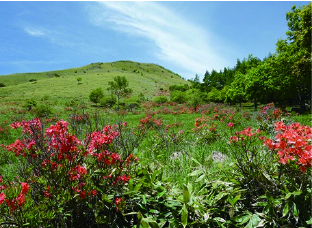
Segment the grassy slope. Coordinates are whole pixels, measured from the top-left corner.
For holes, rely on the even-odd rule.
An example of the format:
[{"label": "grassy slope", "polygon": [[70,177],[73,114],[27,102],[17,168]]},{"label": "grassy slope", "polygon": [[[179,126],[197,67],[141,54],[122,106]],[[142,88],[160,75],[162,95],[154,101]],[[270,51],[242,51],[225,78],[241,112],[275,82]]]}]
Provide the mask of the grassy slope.
[{"label": "grassy slope", "polygon": [[[77,68],[55,71],[35,73],[23,73],[0,76],[0,82],[4,83],[6,87],[0,88],[0,96],[5,100],[13,100],[18,101],[28,99],[40,99],[45,97],[53,100],[58,99],[76,98],[78,97],[87,99],[91,90],[102,87],[108,96],[109,92],[105,90],[108,86],[108,81],[112,81],[115,76],[125,76],[129,82],[129,87],[133,89],[133,97],[143,93],[148,99],[157,94],[160,88],[168,89],[169,85],[176,84],[184,84],[189,83],[181,78],[176,74],[160,66],[153,64],[132,62],[130,61],[119,61],[110,63],[96,63]],[[81,84],[76,83],[78,76],[82,78]],[[30,79],[36,79],[36,82],[29,82]],[[61,77],[55,77],[56,73]]]}]

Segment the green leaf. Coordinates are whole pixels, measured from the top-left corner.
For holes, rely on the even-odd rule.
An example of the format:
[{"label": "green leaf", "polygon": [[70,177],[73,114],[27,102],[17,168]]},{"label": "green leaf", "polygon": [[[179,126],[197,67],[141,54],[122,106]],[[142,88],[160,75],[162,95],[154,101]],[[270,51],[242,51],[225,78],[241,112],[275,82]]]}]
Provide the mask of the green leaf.
[{"label": "green leaf", "polygon": [[285,197],[285,201],[286,200],[293,194],[291,193],[287,193]]},{"label": "green leaf", "polygon": [[182,214],[181,218],[183,227],[186,227],[187,224],[188,212],[187,208],[185,204],[183,204],[182,210]]},{"label": "green leaf", "polygon": [[241,195],[236,195],[236,196],[233,200],[230,198],[228,199],[230,204],[233,206],[234,206],[236,202],[240,199]]},{"label": "green leaf", "polygon": [[249,219],[249,223],[246,225],[246,228],[253,228],[257,226],[261,220],[259,216],[257,214],[253,214],[250,220]]},{"label": "green leaf", "polygon": [[144,195],[142,195],[142,203],[145,204],[147,203],[146,198],[146,196]]},{"label": "green leaf", "polygon": [[283,213],[283,217],[287,215],[289,211],[289,208],[290,204],[289,206],[290,202],[287,202],[285,206],[284,205]]},{"label": "green leaf", "polygon": [[149,227],[154,228],[159,228],[159,226],[157,222],[150,218],[143,218],[141,221],[144,228],[146,227],[147,228],[151,228]]},{"label": "green leaf", "polygon": [[199,174],[203,174],[204,170],[203,172],[203,169],[200,169],[196,170],[189,174],[187,175],[191,177],[201,175]]},{"label": "green leaf", "polygon": [[151,208],[150,212],[156,214],[160,213],[159,212],[158,210],[152,209]]},{"label": "green leaf", "polygon": [[251,214],[245,214],[243,215],[239,215],[235,217],[234,216],[234,221],[240,223],[240,225],[241,225],[249,221],[251,217]]},{"label": "green leaf", "polygon": [[190,200],[190,195],[187,187],[184,183],[183,188],[183,199],[184,203],[186,203],[187,204]]},{"label": "green leaf", "polygon": [[297,222],[298,222],[299,216],[299,212],[295,203],[293,203],[293,206],[294,216]]},{"label": "green leaf", "polygon": [[311,218],[305,222],[310,225],[311,223],[312,225],[312,218]]},{"label": "green leaf", "polygon": [[134,192],[137,192],[140,188],[142,185],[143,184],[139,184],[134,187]]},{"label": "green leaf", "polygon": [[197,178],[195,182],[196,182],[196,183],[201,181],[201,180],[207,175],[203,174],[198,177],[200,178]]},{"label": "green leaf", "polygon": [[301,195],[302,191],[295,191],[291,193],[296,196],[298,195]]},{"label": "green leaf", "polygon": [[198,164],[200,166],[202,166],[202,164],[198,162],[195,158],[191,157],[191,160]]}]

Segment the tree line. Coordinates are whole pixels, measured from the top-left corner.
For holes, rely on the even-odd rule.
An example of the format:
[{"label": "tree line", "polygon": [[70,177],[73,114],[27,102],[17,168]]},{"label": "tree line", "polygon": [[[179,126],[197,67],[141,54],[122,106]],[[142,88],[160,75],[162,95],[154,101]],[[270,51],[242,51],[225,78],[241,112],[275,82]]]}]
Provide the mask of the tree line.
[{"label": "tree line", "polygon": [[300,113],[304,111],[306,103],[310,104],[311,96],[311,2],[301,7],[292,6],[291,11],[286,13],[286,18],[289,30],[286,32],[287,38],[278,40],[276,44],[276,52],[272,54],[270,53],[262,60],[251,55],[241,61],[238,59],[236,65],[232,68],[226,67],[218,72],[215,69],[210,72],[206,71],[202,82],[199,82],[199,77],[196,75],[195,79],[191,80],[192,84],[192,88],[195,88],[206,94],[206,99],[213,102],[239,103],[247,101],[253,101],[256,109],[258,102],[263,103],[273,102],[282,107],[299,104],[300,108]]}]

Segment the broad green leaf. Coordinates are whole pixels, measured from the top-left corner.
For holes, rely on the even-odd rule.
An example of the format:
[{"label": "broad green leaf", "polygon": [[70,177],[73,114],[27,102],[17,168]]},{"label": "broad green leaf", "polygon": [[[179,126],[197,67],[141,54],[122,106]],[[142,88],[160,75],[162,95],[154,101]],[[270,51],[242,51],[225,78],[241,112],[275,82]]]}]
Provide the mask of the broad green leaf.
[{"label": "broad green leaf", "polygon": [[290,202],[287,202],[285,206],[284,205],[283,213],[283,217],[287,215],[289,211],[289,208],[290,204],[289,206]]},{"label": "broad green leaf", "polygon": [[240,225],[241,225],[249,221],[251,217],[251,214],[245,214],[243,215],[239,215],[235,217],[234,216],[234,221],[240,223]]},{"label": "broad green leaf", "polygon": [[312,218],[311,218],[305,222],[308,224],[311,225],[312,223]]},{"label": "broad green leaf", "polygon": [[261,220],[259,216],[257,214],[253,214],[250,220],[249,219],[249,223],[244,227],[249,228],[253,228],[257,226]]},{"label": "broad green leaf", "polygon": [[188,212],[187,208],[185,204],[183,204],[182,210],[182,214],[181,218],[183,227],[186,227],[187,224]]},{"label": "broad green leaf", "polygon": [[298,195],[301,195],[302,191],[295,191],[291,193],[296,196]]}]

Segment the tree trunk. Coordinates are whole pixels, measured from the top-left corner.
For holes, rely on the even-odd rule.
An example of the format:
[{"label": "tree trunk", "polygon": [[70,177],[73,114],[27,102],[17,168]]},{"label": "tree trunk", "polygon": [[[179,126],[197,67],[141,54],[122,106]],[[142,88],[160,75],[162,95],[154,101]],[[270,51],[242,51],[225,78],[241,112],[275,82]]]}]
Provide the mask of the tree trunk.
[{"label": "tree trunk", "polygon": [[254,98],[254,111],[257,111],[257,100],[258,99]]}]

